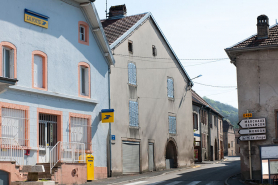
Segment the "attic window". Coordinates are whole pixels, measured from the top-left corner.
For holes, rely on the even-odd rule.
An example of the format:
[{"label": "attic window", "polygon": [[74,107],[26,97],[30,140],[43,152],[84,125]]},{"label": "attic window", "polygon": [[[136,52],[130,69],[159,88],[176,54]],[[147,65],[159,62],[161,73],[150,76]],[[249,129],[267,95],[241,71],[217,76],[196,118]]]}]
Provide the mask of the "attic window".
[{"label": "attic window", "polygon": [[153,56],[157,56],[157,50],[155,46],[153,44],[152,49],[152,54]]},{"label": "attic window", "polygon": [[131,53],[132,55],[133,51],[133,42],[132,41],[128,41],[128,49],[129,53]]}]

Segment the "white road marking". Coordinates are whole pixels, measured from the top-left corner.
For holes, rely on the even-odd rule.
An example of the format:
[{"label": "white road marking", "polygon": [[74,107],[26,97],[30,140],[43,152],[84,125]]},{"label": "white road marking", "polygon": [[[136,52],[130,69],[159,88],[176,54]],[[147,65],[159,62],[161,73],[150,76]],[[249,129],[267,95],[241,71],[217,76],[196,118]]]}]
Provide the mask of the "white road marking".
[{"label": "white road marking", "polygon": [[139,181],[137,182],[125,184],[126,185],[135,185],[145,183],[149,181]]},{"label": "white road marking", "polygon": [[174,181],[174,182],[166,184],[167,185],[175,185],[181,183],[183,181]]},{"label": "white road marking", "polygon": [[186,185],[196,185],[202,181],[194,181],[188,184]]}]

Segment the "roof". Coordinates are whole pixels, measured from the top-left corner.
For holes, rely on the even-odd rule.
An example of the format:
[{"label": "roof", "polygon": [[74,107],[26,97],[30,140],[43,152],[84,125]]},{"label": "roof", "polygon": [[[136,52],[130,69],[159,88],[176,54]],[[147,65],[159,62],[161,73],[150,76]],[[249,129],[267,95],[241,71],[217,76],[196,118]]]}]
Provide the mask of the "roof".
[{"label": "roof", "polygon": [[121,36],[126,32],[133,26],[143,17],[147,14],[145,13],[142,14],[130,16],[127,16],[123,18],[117,19],[110,19],[102,20],[102,25],[104,29],[105,34],[109,44],[110,45],[113,43]]},{"label": "roof", "polygon": [[98,45],[108,65],[112,65],[115,63],[113,55],[107,40],[101,23],[96,9],[93,2],[92,4],[90,0],[73,0],[78,3],[79,3],[80,7],[81,10],[85,17],[87,22],[89,25],[90,29],[95,37]]},{"label": "roof", "polygon": [[144,23],[147,19],[151,18],[156,26],[158,30],[164,39],[173,55],[178,63],[183,72],[183,75],[189,80],[189,84],[192,86],[194,84],[184,68],[174,51],[165,36],[155,20],[153,16],[149,11],[148,13],[144,13],[130,16],[111,18],[106,20],[102,20],[102,24],[108,41],[110,45],[110,48],[113,49],[115,48],[133,32]]},{"label": "roof", "polygon": [[278,45],[278,24],[274,24],[276,25],[270,27],[269,30],[269,37],[265,39],[257,39],[257,34],[253,35],[242,41],[229,48],[224,49],[227,50],[233,50],[249,48],[263,47],[276,46]]},{"label": "roof", "polygon": [[192,89],[191,92],[192,90],[192,101],[198,104],[203,105],[209,108],[217,114],[222,117],[223,117],[221,114],[208,103]]}]

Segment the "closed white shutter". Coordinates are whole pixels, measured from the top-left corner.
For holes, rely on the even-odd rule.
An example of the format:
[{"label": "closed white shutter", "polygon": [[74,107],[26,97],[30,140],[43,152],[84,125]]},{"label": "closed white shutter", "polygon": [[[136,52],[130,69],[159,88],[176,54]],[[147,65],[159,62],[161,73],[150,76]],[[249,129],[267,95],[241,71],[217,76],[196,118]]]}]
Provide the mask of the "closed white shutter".
[{"label": "closed white shutter", "polygon": [[173,98],[174,98],[174,86],[173,79],[169,78],[167,80],[167,91],[168,97]]},{"label": "closed white shutter", "polygon": [[24,110],[20,110],[7,108],[2,108],[2,120],[1,137],[14,138],[17,143],[21,145],[25,145],[25,122],[26,124],[25,112]]},{"label": "closed white shutter", "polygon": [[122,154],[123,158],[123,174],[127,174],[138,173],[140,172],[140,146],[139,142],[123,142],[122,148],[123,148]]},{"label": "closed white shutter", "polygon": [[81,66],[83,67],[80,67],[80,84],[81,94],[85,95],[86,96],[90,95],[89,94],[89,69],[85,67]]},{"label": "closed white shutter", "polygon": [[169,117],[169,133],[174,134],[176,134],[176,117],[170,116]]},{"label": "closed white shutter", "polygon": [[136,85],[137,81],[136,78],[137,80],[136,73],[136,65],[132,63],[129,63],[128,66],[128,73],[129,83],[135,85]]},{"label": "closed white shutter", "polygon": [[138,102],[133,101],[129,101],[129,125],[134,127],[138,127],[139,126],[138,113]]},{"label": "closed white shutter", "polygon": [[88,140],[87,135],[88,119],[84,118],[81,118],[71,117],[71,141],[69,142],[74,142],[83,143],[85,144],[85,148],[88,149],[88,144],[87,146]]},{"label": "closed white shutter", "polygon": [[38,55],[34,55],[34,72],[33,70],[34,74],[34,86],[39,88],[43,88],[43,61],[42,57]]}]

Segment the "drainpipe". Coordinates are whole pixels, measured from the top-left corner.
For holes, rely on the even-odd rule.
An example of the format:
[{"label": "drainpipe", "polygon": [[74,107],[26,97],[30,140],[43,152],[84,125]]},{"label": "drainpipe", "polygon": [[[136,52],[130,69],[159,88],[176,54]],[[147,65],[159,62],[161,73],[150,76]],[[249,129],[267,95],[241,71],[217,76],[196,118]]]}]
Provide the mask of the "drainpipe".
[{"label": "drainpipe", "polygon": [[[201,130],[202,127],[200,119],[199,120],[199,124],[200,128],[199,126],[200,132],[200,140],[201,142],[200,143],[201,147],[200,145],[201,149],[201,161],[202,163],[203,155],[203,150],[202,145],[203,147],[203,143],[202,136],[203,138],[202,133],[202,128]],[[203,104],[199,110],[199,119],[200,117],[201,111],[203,108]]]},{"label": "drainpipe", "polygon": [[[112,164],[111,149],[111,123],[109,123],[109,174],[108,174],[110,178],[112,175]],[[109,109],[111,108],[110,93],[110,78],[111,68],[109,64],[108,67],[108,89],[109,105]]]}]

